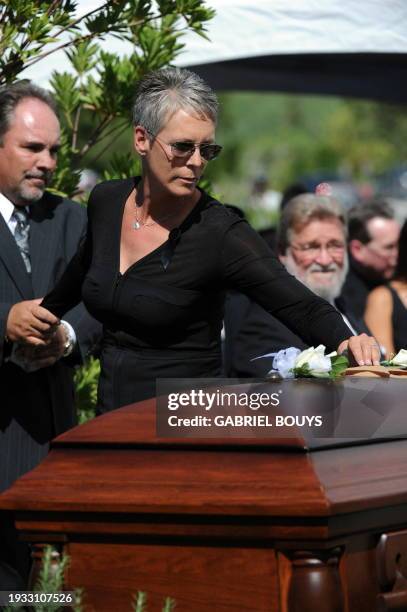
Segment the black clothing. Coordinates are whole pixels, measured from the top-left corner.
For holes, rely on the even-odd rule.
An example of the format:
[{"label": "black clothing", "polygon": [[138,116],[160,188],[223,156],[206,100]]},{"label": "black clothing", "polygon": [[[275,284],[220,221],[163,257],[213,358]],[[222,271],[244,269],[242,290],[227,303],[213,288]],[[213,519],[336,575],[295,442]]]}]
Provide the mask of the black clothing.
[{"label": "black clothing", "polygon": [[[252,360],[258,356],[275,352],[290,347],[295,347],[301,350],[307,349],[310,345],[280,321],[243,295],[236,293],[232,293],[227,296],[225,307],[224,327],[225,331],[224,356],[224,374],[229,377],[254,378],[262,378],[271,370],[274,357],[270,357]],[[362,321],[356,321],[351,317],[347,317],[356,333],[369,332]],[[340,303],[335,303],[338,310],[347,316]]]},{"label": "black clothing", "polygon": [[392,318],[393,336],[396,353],[400,350],[407,348],[407,310],[397,293],[391,285],[387,285],[387,286],[391,293],[393,303]]},{"label": "black clothing", "polygon": [[253,229],[243,220],[203,192],[199,201],[178,229],[172,230],[168,241],[135,263],[122,276],[119,271],[121,225],[125,203],[137,180],[128,179],[105,182],[97,186],[91,194],[88,209],[88,232],[86,240],[56,287],[44,300],[43,305],[59,317],[82,298],[90,312],[104,324],[105,336],[102,358],[102,371],[99,398],[101,412],[155,395],[155,379],[166,377],[200,377],[221,375],[220,334],[223,316],[224,291],[234,289],[245,293],[308,340],[310,344],[324,342],[331,350],[351,335],[341,317],[328,303],[317,297],[288,273]]},{"label": "black clothing", "polygon": [[373,271],[365,270],[350,256],[349,259],[350,266],[340,296],[345,308],[345,313],[350,313],[353,317],[360,320],[363,319],[368,295],[374,288],[384,283],[384,279],[375,275]]},{"label": "black clothing", "polygon": [[224,372],[226,377],[255,378],[264,377],[272,368],[273,357],[269,357],[252,361],[256,357],[290,347],[295,347],[303,350],[309,346],[301,338],[263,308],[241,293],[232,293],[227,296],[225,305],[224,328],[225,333],[224,352]]},{"label": "black clothing", "polygon": [[[15,480],[36,466],[47,455],[50,439],[76,424],[74,401],[73,369],[74,353],[68,358],[59,360],[52,366],[28,373],[6,358],[10,356],[12,344],[5,340],[8,314],[13,304],[42,296],[51,290],[76,252],[86,229],[86,209],[80,205],[46,192],[40,201],[30,206],[30,246],[31,274],[28,274],[19,247],[2,215],[0,213],[0,379],[1,399],[0,422],[0,491],[7,489]],[[17,542],[17,536],[11,517],[2,512],[0,516],[0,590],[11,590],[19,588],[18,577],[13,577],[14,569],[25,575],[28,568],[28,555],[25,544]],[[66,315],[66,319],[75,329],[79,349],[76,355],[76,364],[90,352],[100,336],[101,326],[86,311],[81,303]]]},{"label": "black clothing", "polygon": [[[30,206],[30,253],[32,273],[28,274],[14,237],[0,214],[0,386],[2,395],[0,417],[0,491],[5,490],[20,476],[37,465],[46,454],[51,439],[74,425],[76,421],[75,417],[72,355],[66,359],[60,359],[52,366],[28,373],[7,359],[12,345],[5,341],[7,319],[11,307],[18,302],[43,296],[55,285],[76,252],[82,238],[86,233],[86,209],[80,205],[45,192],[42,200]],[[101,332],[100,324],[92,319],[82,304],[67,314],[66,319],[75,328],[79,349],[77,356],[77,363],[91,351]]]}]

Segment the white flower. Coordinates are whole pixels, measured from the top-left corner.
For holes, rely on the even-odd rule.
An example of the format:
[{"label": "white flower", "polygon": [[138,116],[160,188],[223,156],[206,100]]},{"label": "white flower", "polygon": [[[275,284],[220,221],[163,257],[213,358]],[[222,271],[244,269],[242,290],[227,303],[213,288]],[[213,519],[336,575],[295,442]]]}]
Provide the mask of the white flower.
[{"label": "white flower", "polygon": [[407,366],[407,351],[406,349],[402,349],[393,357],[390,362],[392,364],[390,365]]},{"label": "white flower", "polygon": [[320,345],[316,348],[310,347],[300,353],[295,361],[295,367],[301,367],[309,362],[310,358],[315,355],[319,355],[324,356],[325,350],[325,345]]},{"label": "white flower", "polygon": [[309,348],[305,350],[300,353],[295,361],[295,368],[299,368],[308,363],[313,354],[317,351],[319,352],[319,348],[318,346],[316,350],[314,347],[309,347]]},{"label": "white flower", "polygon": [[300,353],[300,349],[293,347],[281,350],[276,353],[273,362],[273,369],[278,371],[282,378],[294,378],[294,374],[293,370],[295,365],[296,358]]},{"label": "white flower", "polygon": [[[335,351],[325,356],[325,346],[320,344],[317,348],[311,347],[301,352],[298,348],[292,347],[278,351],[277,353],[270,353],[257,357],[251,360],[260,359],[273,356],[273,369],[269,372],[277,371],[282,378],[292,378],[306,374],[316,377],[329,377],[332,368],[331,357],[337,356]],[[300,370],[304,366],[308,366],[305,372]]]},{"label": "white flower", "polygon": [[321,355],[313,355],[309,361],[308,365],[310,370],[311,375],[318,377],[329,377],[332,365],[329,357]]},{"label": "white flower", "polygon": [[325,346],[320,344],[317,348],[310,347],[299,354],[295,361],[294,368],[298,369],[307,364],[311,375],[317,377],[328,377],[332,366],[330,357],[335,355],[337,353],[331,353],[326,356],[325,353]]}]

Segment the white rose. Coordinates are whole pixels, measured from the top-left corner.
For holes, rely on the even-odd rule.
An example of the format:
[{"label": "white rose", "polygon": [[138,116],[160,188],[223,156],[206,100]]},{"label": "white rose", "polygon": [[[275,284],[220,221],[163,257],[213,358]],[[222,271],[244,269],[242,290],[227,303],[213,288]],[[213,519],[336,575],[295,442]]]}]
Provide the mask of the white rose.
[{"label": "white rose", "polygon": [[397,354],[391,361],[391,365],[407,366],[407,350],[405,349],[401,349]]},{"label": "white rose", "polygon": [[328,377],[331,370],[331,363],[330,356],[334,356],[335,352],[325,357],[325,346],[320,344],[317,348],[311,347],[303,351],[297,358],[295,362],[295,368],[300,368],[305,365],[307,365],[311,375],[318,377]]},{"label": "white rose", "polygon": [[299,368],[306,364],[314,353],[315,352],[315,348],[314,347],[310,347],[299,354],[295,361],[294,368]]},{"label": "white rose", "polygon": [[331,362],[330,357],[318,354],[314,354],[309,361],[308,364],[311,374],[316,377],[328,377],[331,370]]},{"label": "white rose", "polygon": [[295,368],[299,368],[306,364],[308,364],[311,358],[316,355],[324,356],[325,349],[325,345],[319,345],[317,348],[311,347],[301,352],[298,356],[295,361]]}]

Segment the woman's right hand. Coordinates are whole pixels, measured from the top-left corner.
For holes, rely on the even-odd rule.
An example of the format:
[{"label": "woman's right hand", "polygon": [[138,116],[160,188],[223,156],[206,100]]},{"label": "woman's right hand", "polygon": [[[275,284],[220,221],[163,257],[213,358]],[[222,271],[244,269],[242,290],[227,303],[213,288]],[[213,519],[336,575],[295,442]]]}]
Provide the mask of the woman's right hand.
[{"label": "woman's right hand", "polygon": [[9,312],[6,325],[6,336],[9,341],[38,346],[49,344],[50,339],[55,332],[60,322],[51,312],[39,305],[43,298],[28,300],[17,303],[12,306]]}]

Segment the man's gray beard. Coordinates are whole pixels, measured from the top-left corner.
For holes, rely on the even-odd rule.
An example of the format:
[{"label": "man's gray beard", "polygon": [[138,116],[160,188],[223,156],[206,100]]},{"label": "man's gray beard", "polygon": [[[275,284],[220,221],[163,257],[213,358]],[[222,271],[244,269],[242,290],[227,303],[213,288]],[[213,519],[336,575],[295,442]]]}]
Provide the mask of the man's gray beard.
[{"label": "man's gray beard", "polygon": [[35,188],[31,187],[31,188],[22,185],[18,191],[17,196],[18,201],[23,205],[28,205],[32,203],[35,203],[42,199],[46,186],[42,189],[37,187]]},{"label": "man's gray beard", "polygon": [[40,189],[39,187],[31,188],[26,187],[22,186],[19,192],[19,199],[27,204],[31,204],[32,203],[37,202],[41,199],[44,194],[45,189]]},{"label": "man's gray beard", "polygon": [[320,265],[315,263],[311,264],[304,272],[296,263],[289,249],[288,248],[285,258],[284,264],[288,272],[292,274],[318,296],[332,303],[340,294],[346,277],[348,272],[349,266],[348,256],[346,252],[344,253],[343,266],[341,267],[334,263],[327,267],[335,269],[335,273],[332,277],[330,284],[320,284],[314,281],[312,277],[312,272],[321,269]]}]

